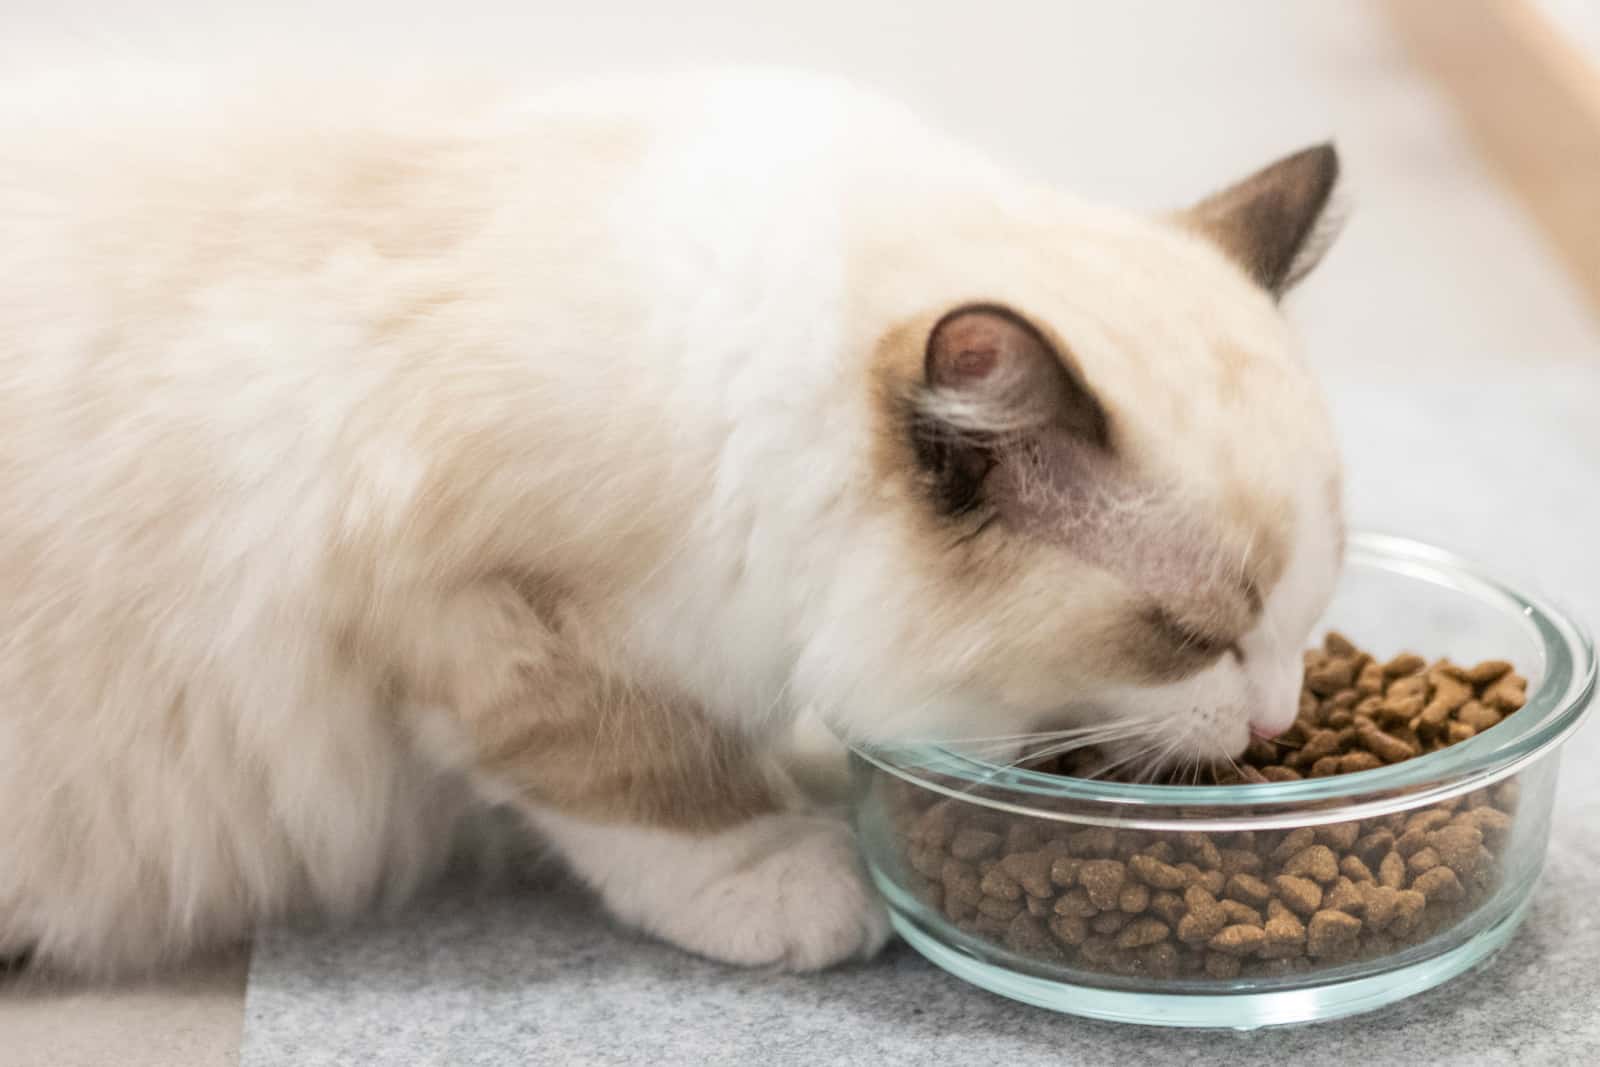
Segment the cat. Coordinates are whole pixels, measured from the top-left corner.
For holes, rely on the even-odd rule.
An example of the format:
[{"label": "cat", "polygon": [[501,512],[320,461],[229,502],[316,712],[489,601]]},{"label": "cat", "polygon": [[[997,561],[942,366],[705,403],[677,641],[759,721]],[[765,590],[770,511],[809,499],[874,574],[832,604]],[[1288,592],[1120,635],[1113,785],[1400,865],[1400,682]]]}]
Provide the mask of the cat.
[{"label": "cat", "polygon": [[957,740],[1088,723],[1127,724],[1125,743],[1167,753],[1225,755],[1293,720],[1303,642],[1330,595],[1342,551],[1339,460],[1322,399],[1277,303],[1326,248],[1338,156],[1326,145],[1296,153],[1185,209],[1153,217],[1087,204],[1007,170],[877,94],[828,78],[755,71],[597,81],[548,92],[309,83],[304,87],[13,87],[0,121],[0,954],[28,952],[42,970],[101,977],[158,967],[301,910],[339,916],[404,894],[435,868],[463,815],[481,803],[513,804],[621,920],[718,961],[806,970],[873,953],[888,933],[844,822],[801,792],[772,742],[806,713],[849,741]]}]

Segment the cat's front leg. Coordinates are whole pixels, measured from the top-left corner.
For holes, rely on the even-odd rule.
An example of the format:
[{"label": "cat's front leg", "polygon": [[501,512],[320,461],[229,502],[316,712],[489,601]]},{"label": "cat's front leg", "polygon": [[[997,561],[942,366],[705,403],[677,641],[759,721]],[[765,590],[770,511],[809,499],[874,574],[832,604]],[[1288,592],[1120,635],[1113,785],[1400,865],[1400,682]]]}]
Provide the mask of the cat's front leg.
[{"label": "cat's front leg", "polygon": [[740,965],[773,965],[790,970],[811,970],[876,953],[888,936],[887,918],[863,875],[849,828],[839,818],[782,811],[754,817],[720,830],[695,832],[639,824],[603,823],[547,809],[536,814],[536,822],[619,918],[697,954]]},{"label": "cat's front leg", "polygon": [[617,917],[698,954],[733,963],[811,970],[876,952],[889,935],[886,914],[864,873],[848,824],[809,805],[772,758],[756,743],[713,721],[685,702],[609,676],[543,623],[514,589],[490,585],[438,615],[457,636],[444,651],[456,669],[455,707],[486,777],[509,794]]}]

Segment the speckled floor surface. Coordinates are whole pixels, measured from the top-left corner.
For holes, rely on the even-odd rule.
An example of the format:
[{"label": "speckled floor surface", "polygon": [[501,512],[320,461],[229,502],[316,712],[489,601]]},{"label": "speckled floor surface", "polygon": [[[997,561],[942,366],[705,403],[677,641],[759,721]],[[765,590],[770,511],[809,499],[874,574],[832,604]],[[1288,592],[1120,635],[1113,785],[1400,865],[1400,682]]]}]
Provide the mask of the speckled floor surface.
[{"label": "speckled floor surface", "polygon": [[[1252,0],[1093,2],[819,0],[776,16],[729,0],[600,0],[564,6],[504,0],[362,0],[282,6],[238,20],[244,2],[178,0],[132,9],[104,0],[8,0],[0,20],[0,52],[32,35],[143,42],[304,19],[319,27],[360,24],[367,53],[405,34],[551,78],[568,71],[730,59],[786,62],[855,72],[887,86],[1024,166],[1090,194],[1148,206],[1177,203],[1299,144],[1338,134],[1357,208],[1342,242],[1290,307],[1330,388],[1349,458],[1353,520],[1443,542],[1533,580],[1600,622],[1600,570],[1592,556],[1600,515],[1600,325],[1371,11],[1357,0]],[[449,888],[403,916],[336,932],[270,932],[259,941],[251,969],[242,1050],[244,1067],[313,1067],[324,1064],[1146,1064],[1588,1064],[1600,1058],[1600,795],[1588,770],[1600,759],[1600,727],[1592,726],[1570,744],[1550,867],[1523,932],[1486,970],[1363,1021],[1247,1035],[1166,1033],[1075,1021],[1011,1004],[947,978],[898,945],[873,963],[809,979],[730,972],[617,930],[547,871],[491,893]],[[0,1002],[0,1065],[229,1062],[239,1031],[238,969],[147,992]],[[185,1026],[209,1036],[201,1052],[175,1038]]]}]

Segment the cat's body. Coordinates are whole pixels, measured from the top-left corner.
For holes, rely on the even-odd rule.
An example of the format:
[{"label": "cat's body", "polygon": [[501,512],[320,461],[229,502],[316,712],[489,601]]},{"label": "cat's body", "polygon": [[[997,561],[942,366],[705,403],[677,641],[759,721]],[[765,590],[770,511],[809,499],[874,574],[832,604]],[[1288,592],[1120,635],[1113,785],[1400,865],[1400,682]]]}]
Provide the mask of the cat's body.
[{"label": "cat's body", "polygon": [[[806,706],[858,736],[998,734],[1042,721],[1073,691],[1109,700],[1157,684],[1187,707],[1278,686],[1293,666],[1223,679],[1222,645],[1291,661],[1334,573],[1336,466],[1315,392],[1293,357],[1271,301],[1200,231],[1089,208],[1013,179],[876,100],[828,83],[746,76],[592,88],[524,105],[494,93],[141,100],[108,114],[16,95],[0,120],[0,842],[0,951],[29,949],[47,966],[94,972],[149,965],[298,908],[349,911],[426,874],[474,791],[516,801],[622,917],[722,959],[814,966],[877,946],[885,931],[838,822],[806,812],[761,742]],[[950,310],[971,307],[949,332],[987,353],[1059,349],[1087,424],[1051,409],[987,437],[962,422],[970,361],[935,379],[936,339]],[[982,440],[1000,521],[1028,544],[1017,548],[943,499],[969,440]],[[1038,534],[1074,498],[1049,484],[1057,451],[1095,487],[1061,539]],[[1027,463],[999,447],[1048,423]],[[1243,717],[1215,727],[1242,745]],[[1119,528],[1127,510],[1159,519]]]}]

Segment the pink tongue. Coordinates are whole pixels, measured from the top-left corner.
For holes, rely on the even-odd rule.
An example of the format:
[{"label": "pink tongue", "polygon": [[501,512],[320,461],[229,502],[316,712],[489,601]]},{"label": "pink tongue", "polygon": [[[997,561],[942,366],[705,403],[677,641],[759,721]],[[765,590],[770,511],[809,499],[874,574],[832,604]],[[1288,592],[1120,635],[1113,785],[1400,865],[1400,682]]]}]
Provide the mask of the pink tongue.
[{"label": "pink tongue", "polygon": [[1285,724],[1281,726],[1274,726],[1264,725],[1253,721],[1248,725],[1251,736],[1265,740],[1271,740],[1286,732],[1291,724]]}]

